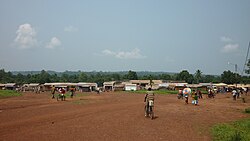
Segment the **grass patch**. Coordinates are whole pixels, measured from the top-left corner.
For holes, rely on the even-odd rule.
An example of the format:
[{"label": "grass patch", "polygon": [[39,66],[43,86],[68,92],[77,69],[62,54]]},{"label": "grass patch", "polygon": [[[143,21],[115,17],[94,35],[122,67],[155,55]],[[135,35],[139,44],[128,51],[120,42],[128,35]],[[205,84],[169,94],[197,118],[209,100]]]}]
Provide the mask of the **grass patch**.
[{"label": "grass patch", "polygon": [[245,119],[237,121],[232,123],[226,124],[221,124],[215,125],[212,129],[213,140],[216,141],[249,141],[250,139],[250,117],[249,119]]},{"label": "grass patch", "polygon": [[249,107],[245,109],[245,113],[249,113],[250,115],[250,107]]},{"label": "grass patch", "polygon": [[23,95],[19,92],[18,92],[11,90],[0,90],[0,99],[3,98],[12,97],[19,96]]}]

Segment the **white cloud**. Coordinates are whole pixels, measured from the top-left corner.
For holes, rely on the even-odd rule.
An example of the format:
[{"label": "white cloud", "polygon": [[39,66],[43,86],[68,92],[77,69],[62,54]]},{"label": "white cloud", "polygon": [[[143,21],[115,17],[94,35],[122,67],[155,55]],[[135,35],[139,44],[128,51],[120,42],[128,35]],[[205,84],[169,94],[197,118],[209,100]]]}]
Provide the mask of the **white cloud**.
[{"label": "white cloud", "polygon": [[103,50],[102,52],[104,55],[113,56],[120,59],[138,59],[145,58],[145,56],[141,55],[140,50],[137,48],[134,49],[130,52],[123,52],[125,51],[116,52],[108,50]]},{"label": "white cloud", "polygon": [[28,23],[20,25],[17,31],[16,32],[17,35],[14,41],[16,45],[22,49],[26,49],[34,47],[37,45],[36,33],[35,29],[29,24]]},{"label": "white cloud", "polygon": [[239,47],[239,45],[237,44],[228,44],[226,45],[222,48],[222,52],[225,53],[230,53],[238,51]]},{"label": "white cloud", "polygon": [[49,43],[47,44],[46,48],[53,49],[56,47],[60,46],[61,45],[61,41],[56,37],[53,37]]},{"label": "white cloud", "polygon": [[79,29],[75,27],[70,25],[70,26],[65,27],[64,30],[66,32],[77,32],[78,30]]},{"label": "white cloud", "polygon": [[232,39],[228,37],[223,36],[219,38],[221,39],[220,40],[223,42],[232,42],[233,40]]}]

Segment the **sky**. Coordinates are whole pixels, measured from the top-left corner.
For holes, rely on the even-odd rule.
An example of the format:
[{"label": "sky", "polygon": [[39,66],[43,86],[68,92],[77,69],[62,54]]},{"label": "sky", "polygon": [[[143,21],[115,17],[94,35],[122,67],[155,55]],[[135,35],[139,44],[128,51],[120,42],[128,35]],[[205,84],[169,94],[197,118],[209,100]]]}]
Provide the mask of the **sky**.
[{"label": "sky", "polygon": [[221,75],[225,70],[235,71],[235,64],[237,64],[238,73],[242,72],[246,58],[248,45],[250,40],[250,0],[73,0],[69,1],[63,0],[0,0],[0,69],[4,69],[7,71],[36,71],[40,70],[69,71],[153,71],[174,72],[178,73],[183,70],[187,70],[193,74],[199,69],[204,74]]}]

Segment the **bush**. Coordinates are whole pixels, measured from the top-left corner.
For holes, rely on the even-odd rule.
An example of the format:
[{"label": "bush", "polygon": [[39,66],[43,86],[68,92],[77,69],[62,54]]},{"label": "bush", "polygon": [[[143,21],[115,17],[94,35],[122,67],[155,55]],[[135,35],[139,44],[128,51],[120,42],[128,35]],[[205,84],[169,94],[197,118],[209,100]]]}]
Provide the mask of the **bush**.
[{"label": "bush", "polygon": [[238,131],[236,131],[233,136],[232,135],[231,141],[241,141],[242,140],[241,133]]},{"label": "bush", "polygon": [[4,98],[16,96],[21,96],[21,93],[19,92],[17,92],[13,90],[0,90],[0,98]]},{"label": "bush", "polygon": [[218,141],[239,141],[241,140],[246,141],[250,140],[250,119],[243,119],[245,120],[241,120],[231,123],[227,124],[223,124],[215,125],[212,129],[213,140]]},{"label": "bush", "polygon": [[250,113],[250,107],[248,108],[246,108],[245,111],[246,113]]}]

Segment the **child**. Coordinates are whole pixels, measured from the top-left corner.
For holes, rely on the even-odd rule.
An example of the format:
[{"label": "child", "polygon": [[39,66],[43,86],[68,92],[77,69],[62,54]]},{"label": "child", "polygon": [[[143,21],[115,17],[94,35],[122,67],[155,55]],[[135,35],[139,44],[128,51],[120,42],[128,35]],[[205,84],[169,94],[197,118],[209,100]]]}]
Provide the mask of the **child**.
[{"label": "child", "polygon": [[191,95],[192,100],[192,104],[195,104],[195,99],[194,101],[195,95],[196,93],[197,95],[196,91],[193,91]]},{"label": "child", "polygon": [[194,103],[196,107],[198,104],[198,97],[197,93],[195,93],[194,98]]}]

